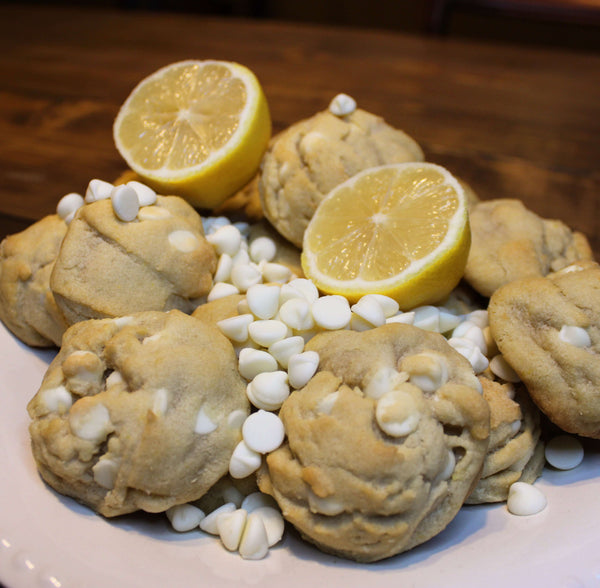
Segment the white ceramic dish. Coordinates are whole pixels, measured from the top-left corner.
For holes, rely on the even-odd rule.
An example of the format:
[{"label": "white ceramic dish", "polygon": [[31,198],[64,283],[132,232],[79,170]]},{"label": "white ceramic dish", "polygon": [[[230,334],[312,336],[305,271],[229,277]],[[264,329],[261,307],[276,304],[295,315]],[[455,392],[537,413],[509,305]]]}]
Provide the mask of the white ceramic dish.
[{"label": "white ceramic dish", "polygon": [[548,497],[548,507],[538,515],[523,518],[508,514],[504,505],[465,507],[444,532],[416,549],[386,561],[364,566],[322,554],[288,531],[285,541],[260,561],[246,561],[224,550],[217,540],[199,533],[177,534],[171,530],[164,516],[133,515],[109,521],[49,489],[39,478],[29,449],[27,403],[36,390],[53,352],[34,351],[20,343],[0,324],[0,473],[0,581],[8,588],[175,588],[197,586],[216,588],[247,586],[306,587],[310,585],[377,588],[393,586],[412,587],[494,587],[499,586],[600,587],[600,555],[597,526],[600,519],[600,443],[587,443],[584,463],[568,473],[547,469],[537,485]]}]

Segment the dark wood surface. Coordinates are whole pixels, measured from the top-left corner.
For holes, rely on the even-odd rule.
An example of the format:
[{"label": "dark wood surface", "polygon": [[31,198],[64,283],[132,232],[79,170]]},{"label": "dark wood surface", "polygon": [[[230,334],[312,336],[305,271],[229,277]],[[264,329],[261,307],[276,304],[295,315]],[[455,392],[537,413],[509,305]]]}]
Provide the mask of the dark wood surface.
[{"label": "dark wood surface", "polygon": [[58,198],[71,191],[84,191],[90,178],[114,179],[126,168],[112,141],[112,124],[120,105],[137,82],[163,65],[186,58],[236,60],[250,67],[259,77],[269,100],[275,132],[324,108],[335,94],[342,91],[354,96],[361,107],[384,117],[389,123],[406,131],[422,145],[428,160],[443,165],[470,184],[482,199],[514,196],[543,217],[558,218],[587,235],[596,254],[600,258],[600,55],[402,35],[386,32],[252,21],[216,19],[192,15],[57,8],[22,7],[0,4],[0,238],[54,211]]}]

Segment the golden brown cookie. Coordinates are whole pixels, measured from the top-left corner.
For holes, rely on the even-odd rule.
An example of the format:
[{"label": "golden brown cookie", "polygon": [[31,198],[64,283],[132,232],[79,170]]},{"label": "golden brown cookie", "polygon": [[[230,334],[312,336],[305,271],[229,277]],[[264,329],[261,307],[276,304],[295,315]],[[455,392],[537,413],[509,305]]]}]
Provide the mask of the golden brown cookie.
[{"label": "golden brown cookie", "polygon": [[506,501],[511,484],[518,481],[532,483],[540,476],[545,462],[543,443],[540,438],[541,433],[539,411],[530,399],[527,391],[522,384],[503,383],[484,377],[480,377],[484,396],[490,408],[490,441],[481,477],[476,487],[465,502],[471,504]]},{"label": "golden brown cookie", "polygon": [[146,310],[165,311],[176,308],[188,313],[196,306],[195,299],[207,294],[212,286],[212,276],[216,267],[216,255],[213,247],[205,240],[201,219],[195,210],[181,198],[159,196],[156,204],[142,208],[133,222],[122,222],[114,214],[110,199],[97,201],[80,208],[70,224],[50,278],[50,286],[57,302],[70,324],[91,318],[115,317]]},{"label": "golden brown cookie", "polygon": [[385,164],[412,161],[423,161],[424,155],[418,144],[405,133],[390,126],[382,118],[358,109],[346,116],[339,117],[328,111],[320,112],[291,126],[273,138],[263,158],[259,182],[259,191],[264,214],[281,235],[298,247],[302,247],[303,234],[319,203],[331,189],[366,168]]},{"label": "golden brown cookie", "polygon": [[571,231],[562,221],[544,219],[527,209],[521,201],[513,199],[495,199],[478,203],[471,209],[470,216],[472,239],[470,252],[465,272],[465,279],[481,294],[488,297],[501,286],[514,280],[531,277],[544,276],[581,259],[592,259],[592,252],[586,237],[581,233]]},{"label": "golden brown cookie", "polygon": [[64,317],[57,306],[49,285],[50,276],[62,241],[67,230],[67,224],[56,215],[49,215],[33,224],[23,231],[5,238],[0,245],[0,318],[9,329],[26,344],[38,347],[51,347],[60,344],[63,333],[67,325]]},{"label": "golden brown cookie", "polygon": [[30,432],[34,456],[43,479],[60,493],[71,496],[106,516],[113,516],[141,509],[150,512],[161,512],[174,505],[198,499],[228,471],[230,456],[241,437],[240,424],[250,411],[244,382],[238,372],[236,356],[230,343],[217,329],[174,309],[168,313],[146,312],[115,319],[92,320],[78,323],[66,331],[61,350],[49,367],[39,390],[27,407],[31,418]]},{"label": "golden brown cookie", "polygon": [[533,400],[552,422],[567,432],[600,439],[600,266],[586,264],[562,271],[544,278],[534,278],[516,281],[502,287],[491,297],[488,310],[491,332],[502,355],[525,384]]},{"label": "golden brown cookie", "polygon": [[280,448],[269,454],[258,478],[259,488],[276,499],[284,516],[307,539],[325,551],[359,561],[376,561],[412,548],[439,533],[454,517],[479,478],[488,444],[489,409],[469,362],[450,347],[441,335],[426,332],[410,325],[393,324],[362,332],[338,331],[319,334],[306,344],[306,350],[318,351],[320,358],[319,370],[305,387],[291,394],[279,411],[288,438]]}]

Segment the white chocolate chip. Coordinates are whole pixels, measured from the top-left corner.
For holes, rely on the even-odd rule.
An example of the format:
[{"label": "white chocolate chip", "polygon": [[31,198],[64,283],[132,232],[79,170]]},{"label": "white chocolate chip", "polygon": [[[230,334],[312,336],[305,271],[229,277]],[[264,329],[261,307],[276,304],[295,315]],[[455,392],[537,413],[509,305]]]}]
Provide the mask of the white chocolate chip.
[{"label": "white chocolate chip", "polygon": [[305,330],[309,330],[314,326],[314,322],[311,310],[310,302],[304,298],[293,298],[283,303],[279,310],[279,318],[288,326],[293,329],[300,331]]},{"label": "white chocolate chip", "polygon": [[280,289],[277,285],[257,284],[250,287],[246,294],[246,299],[250,310],[258,319],[270,319],[275,316],[279,308],[279,301]]},{"label": "white chocolate chip", "polygon": [[211,433],[217,429],[217,425],[205,412],[202,406],[198,412],[194,429],[195,433],[203,435]]},{"label": "white chocolate chip", "polygon": [[409,376],[406,372],[402,373],[393,368],[386,366],[384,366],[377,369],[373,375],[369,379],[364,388],[364,392],[367,396],[375,399],[379,398],[388,392],[398,387],[403,383],[407,381]]},{"label": "white chocolate chip", "polygon": [[408,312],[401,312],[397,314],[386,319],[386,324],[398,323],[403,324],[407,324],[412,325],[414,321],[415,316],[415,312],[412,311]]},{"label": "white chocolate chip", "polygon": [[249,336],[249,332],[248,328],[254,319],[253,315],[248,313],[249,314],[242,314],[224,319],[215,323],[221,332],[231,340],[240,343],[246,341]]},{"label": "white chocolate chip", "polygon": [[577,347],[583,348],[591,346],[591,340],[589,335],[585,329],[577,326],[573,326],[563,325],[559,333],[559,336],[562,341]]},{"label": "white chocolate chip", "polygon": [[63,414],[69,410],[73,403],[72,394],[63,386],[61,385],[54,388],[49,388],[45,389],[40,392],[40,400],[48,412],[58,412],[59,414]]},{"label": "white chocolate chip", "polygon": [[466,315],[466,320],[474,324],[483,330],[485,327],[489,326],[488,310],[479,309],[472,311]]},{"label": "white chocolate chip", "polygon": [[85,202],[89,203],[110,198],[114,185],[111,183],[98,179],[92,179],[87,186],[85,197]]},{"label": "white chocolate chip", "polygon": [[318,412],[329,415],[332,411],[335,404],[339,396],[339,392],[337,391],[328,394],[321,399],[318,404],[317,407]]},{"label": "white chocolate chip", "polygon": [[249,348],[243,348],[240,352],[238,366],[241,375],[248,380],[252,380],[259,374],[266,372],[273,372],[277,370],[277,361],[268,352],[261,350]]},{"label": "white chocolate chip", "polygon": [[207,533],[214,535],[218,535],[218,518],[224,514],[234,512],[237,508],[234,503],[225,503],[202,518],[199,524],[200,529]]},{"label": "white chocolate chip", "polygon": [[125,184],[130,188],[134,189],[138,197],[138,202],[141,207],[145,207],[150,206],[155,204],[157,200],[157,193],[150,187],[140,182],[136,181],[130,181]]},{"label": "white chocolate chip", "polygon": [[268,547],[272,547],[282,539],[285,528],[285,523],[281,512],[277,509],[270,506],[263,506],[253,510],[262,520],[266,531]]},{"label": "white chocolate chip", "polygon": [[374,327],[381,326],[385,323],[386,319],[383,308],[379,302],[374,297],[363,297],[355,304],[351,306],[351,311],[360,317]]},{"label": "white chocolate chip", "polygon": [[252,450],[258,453],[265,454],[275,450],[281,445],[285,436],[284,426],[280,418],[275,413],[262,410],[258,410],[247,418],[242,428],[242,433],[243,439],[248,447]]},{"label": "white chocolate chip", "polygon": [[340,93],[333,98],[329,105],[329,111],[336,116],[346,116],[353,113],[357,107],[356,101],[351,97],[344,93]]},{"label": "white chocolate chip", "polygon": [[316,325],[324,329],[333,330],[345,328],[349,324],[351,317],[351,311],[348,301],[345,297],[338,295],[327,295],[321,297],[312,303],[311,310],[314,321]]},{"label": "white chocolate chip", "polygon": [[288,362],[288,372],[289,382],[292,387],[298,389],[304,387],[317,371],[319,363],[319,354],[315,351],[304,351],[304,352],[291,356]]},{"label": "white chocolate chip", "polygon": [[448,367],[445,360],[442,356],[433,353],[424,352],[406,357],[402,363],[402,371],[408,372],[410,382],[420,388],[423,392],[430,393],[435,391],[448,381]]},{"label": "white chocolate chip", "polygon": [[568,470],[573,469],[582,463],[584,452],[581,442],[575,437],[568,435],[559,435],[549,440],[545,447],[545,457],[547,462],[555,468],[562,470]]},{"label": "white chocolate chip", "polygon": [[230,278],[233,285],[237,287],[240,292],[245,292],[253,286],[262,282],[262,273],[256,265],[247,263],[234,263],[231,272],[231,276]]},{"label": "white chocolate chip", "polygon": [[169,395],[168,389],[161,388],[156,390],[154,395],[152,411],[156,416],[163,416],[166,412],[168,407]]},{"label": "white chocolate chip", "polygon": [[250,449],[242,439],[236,446],[231,456],[229,464],[229,472],[232,478],[239,479],[245,478],[257,470],[260,466],[262,462],[262,458],[261,454]]},{"label": "white chocolate chip", "polygon": [[526,516],[536,514],[543,510],[547,504],[547,500],[544,494],[537,488],[530,484],[522,482],[515,482],[510,486],[507,501],[507,507],[510,513],[521,516]]},{"label": "white chocolate chip", "polygon": [[92,402],[92,397],[83,397],[76,402],[71,408],[69,415],[69,423],[72,433],[80,438],[98,443],[104,441],[106,437],[113,429],[108,409],[102,404],[98,402]]},{"label": "white chocolate chip", "polygon": [[304,339],[300,336],[293,336],[285,338],[270,345],[268,351],[277,361],[283,368],[287,369],[288,367],[290,357],[303,352],[304,346]]},{"label": "white chocolate chip", "polygon": [[215,273],[213,277],[214,282],[226,282],[230,280],[231,272],[233,265],[233,260],[231,256],[225,253],[220,255],[218,260],[217,267]]},{"label": "white chocolate chip", "polygon": [[382,431],[393,437],[403,437],[409,435],[417,429],[420,418],[420,414],[416,402],[410,393],[400,388],[389,391],[379,398],[377,402],[375,414],[377,423]]},{"label": "white chocolate chip", "polygon": [[361,332],[373,329],[374,325],[360,316],[352,312],[349,328],[354,331]]},{"label": "white chocolate chip", "polygon": [[223,282],[216,282],[213,286],[207,297],[207,301],[210,302],[230,295],[239,294],[240,292],[237,287],[232,284],[227,283]]},{"label": "white chocolate chip", "polygon": [[191,252],[197,249],[200,244],[198,237],[188,230],[176,230],[169,233],[168,238],[170,245],[179,251],[185,253]]},{"label": "white chocolate chip", "polygon": [[515,383],[520,382],[520,379],[514,370],[508,363],[503,356],[499,354],[493,357],[490,361],[489,366],[492,372],[498,377],[508,382]]},{"label": "white chocolate chip", "polygon": [[238,228],[230,224],[225,224],[207,235],[207,239],[215,248],[216,252],[220,255],[226,253],[232,257],[236,255],[240,249],[242,241],[242,236]]},{"label": "white chocolate chip", "polygon": [[222,490],[221,494],[223,499],[227,502],[234,503],[239,509],[245,497],[233,484],[229,484]]},{"label": "white chocolate chip", "polygon": [[461,321],[461,317],[443,308],[439,308],[439,333],[446,333],[453,330],[459,325]]},{"label": "white chocolate chip", "polygon": [[247,396],[254,407],[268,411],[278,410],[290,394],[290,390],[288,382],[288,374],[283,371],[274,371],[257,374],[253,380],[248,385],[246,391]]},{"label": "white chocolate chip", "polygon": [[265,236],[258,237],[251,242],[249,246],[249,251],[250,259],[256,263],[263,261],[269,262],[273,260],[277,251],[277,247],[273,239]]},{"label": "white chocolate chip", "polygon": [[268,347],[278,341],[283,339],[290,334],[288,326],[278,320],[269,319],[265,320],[259,320],[255,321],[248,326],[248,332],[251,339],[256,343],[264,347]]},{"label": "white chocolate chip", "polygon": [[103,456],[92,468],[94,480],[98,485],[109,490],[114,488],[116,478],[119,468],[119,462],[113,459]]},{"label": "white chocolate chip", "polygon": [[264,263],[261,262],[260,267],[263,277],[263,281],[282,284],[290,280],[292,273],[291,269],[282,264],[270,262]]},{"label": "white chocolate chip", "polygon": [[314,513],[318,513],[330,516],[334,516],[344,512],[344,505],[333,496],[323,497],[317,496],[309,487],[308,494],[308,500],[310,511]]},{"label": "white chocolate chip", "polygon": [[115,214],[121,221],[128,222],[133,221],[137,216],[140,206],[136,191],[132,188],[126,185],[118,185],[112,191],[110,197]]},{"label": "white chocolate chip", "polygon": [[366,294],[360,299],[374,300],[380,305],[384,313],[386,319],[395,315],[399,312],[399,305],[397,301],[390,297],[385,295],[379,294]]},{"label": "white chocolate chip", "polygon": [[319,293],[317,288],[311,280],[304,278],[297,278],[282,286],[281,291],[281,298],[280,302],[281,304],[290,298],[299,296],[304,298],[311,304],[319,298]]},{"label": "white chocolate chip", "polygon": [[263,520],[263,518],[256,512],[248,515],[244,531],[239,546],[239,552],[242,558],[250,560],[258,560],[264,558],[268,552],[269,544],[267,534]]},{"label": "white chocolate chip", "polygon": [[424,330],[435,332],[440,332],[439,316],[440,312],[438,308],[434,306],[426,305],[428,306],[422,306],[414,310],[414,316],[413,325]]},{"label": "white chocolate chip", "polygon": [[234,551],[238,549],[248,516],[246,511],[242,509],[237,509],[232,512],[224,513],[217,518],[217,528],[219,536],[225,548],[230,551]]},{"label": "white chocolate chip", "polygon": [[173,506],[166,511],[166,515],[175,531],[182,532],[188,532],[198,527],[205,517],[205,513],[199,508],[191,504],[183,504]]},{"label": "white chocolate chip", "polygon": [[457,351],[471,363],[471,364],[476,375],[484,371],[488,367],[489,363],[488,359],[483,355],[480,349],[472,339],[467,339],[463,337],[451,337],[447,343]]},{"label": "white chocolate chip", "polygon": [[172,215],[168,209],[158,206],[144,206],[139,209],[138,215],[138,220],[143,221],[149,221],[165,219],[170,217]]},{"label": "white chocolate chip", "polygon": [[251,493],[245,497],[240,506],[249,513],[253,511],[263,507],[267,507],[276,508],[277,506],[275,499],[270,496],[259,491]]},{"label": "white chocolate chip", "polygon": [[69,193],[61,198],[58,203],[56,211],[58,216],[63,220],[72,219],[77,210],[84,205],[84,199],[79,193]]},{"label": "white chocolate chip", "polygon": [[455,328],[452,333],[452,338],[464,338],[472,340],[480,349],[483,355],[487,355],[487,344],[482,329],[474,323],[469,321],[464,321]]}]

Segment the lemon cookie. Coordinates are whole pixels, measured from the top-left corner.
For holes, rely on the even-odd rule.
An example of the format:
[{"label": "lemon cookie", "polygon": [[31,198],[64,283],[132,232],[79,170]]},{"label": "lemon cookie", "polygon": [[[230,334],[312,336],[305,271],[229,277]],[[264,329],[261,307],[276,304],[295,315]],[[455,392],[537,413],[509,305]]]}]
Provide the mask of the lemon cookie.
[{"label": "lemon cookie", "polygon": [[60,344],[63,333],[67,325],[64,317],[58,307],[49,286],[50,276],[62,241],[67,230],[67,224],[57,215],[49,215],[33,224],[23,231],[5,238],[0,245],[0,318],[13,333],[28,345],[40,347],[50,347]]},{"label": "lemon cookie", "polygon": [[359,108],[346,115],[337,116],[328,110],[296,123],[274,137],[263,157],[259,182],[259,192],[265,217],[270,221],[280,234],[297,246],[301,248],[304,231],[319,203],[331,189],[364,169],[385,164],[412,161],[423,161],[424,155],[419,145],[405,133],[388,125],[383,119]]},{"label": "lemon cookie", "polygon": [[282,406],[280,416],[285,426],[287,440],[280,448],[269,454],[258,476],[259,488],[276,499],[284,516],[307,539],[325,551],[359,561],[376,561],[412,548],[439,533],[451,521],[478,480],[488,445],[489,409],[470,364],[449,346],[443,337],[409,325],[393,324],[362,332],[338,331],[319,334],[308,342],[306,349],[318,352],[320,359],[319,370],[304,388],[292,393]]},{"label": "lemon cookie", "polygon": [[586,263],[568,267],[545,278],[532,278],[513,282],[502,287],[491,297],[488,310],[491,333],[502,355],[524,383],[534,401],[553,423],[568,432],[600,439],[600,265]]},{"label": "lemon cookie", "polygon": [[488,297],[502,285],[518,279],[541,276],[560,269],[580,259],[592,259],[592,252],[586,237],[581,233],[572,231],[562,221],[544,219],[526,208],[521,201],[514,199],[498,199],[479,202],[471,209],[470,216],[472,239],[470,252],[465,272],[465,279],[481,294]]},{"label": "lemon cookie", "polygon": [[125,317],[79,322],[66,331],[60,352],[49,367],[39,390],[28,406],[33,453],[43,479],[60,493],[71,496],[106,516],[113,516],[138,510],[161,512],[174,505],[198,499],[228,471],[230,457],[241,436],[241,423],[250,411],[244,383],[237,369],[237,360],[231,344],[217,329],[174,309],[168,313],[144,312]]},{"label": "lemon cookie", "polygon": [[480,377],[484,397],[490,406],[490,441],[480,481],[465,502],[470,504],[506,501],[510,486],[517,481],[532,483],[540,476],[544,465],[544,447],[540,437],[541,433],[539,411],[530,399],[526,390],[522,384],[495,381],[486,377]]},{"label": "lemon cookie", "polygon": [[201,219],[195,210],[181,198],[169,196],[159,196],[155,204],[141,207],[132,222],[124,222],[117,218],[110,199],[96,201],[81,207],[70,224],[50,278],[50,285],[57,302],[70,324],[86,319],[122,316],[134,312],[148,310],[165,311],[176,308],[188,313],[196,307],[195,299],[207,294],[212,286],[212,276],[216,267],[216,254],[213,247],[205,240]]}]

